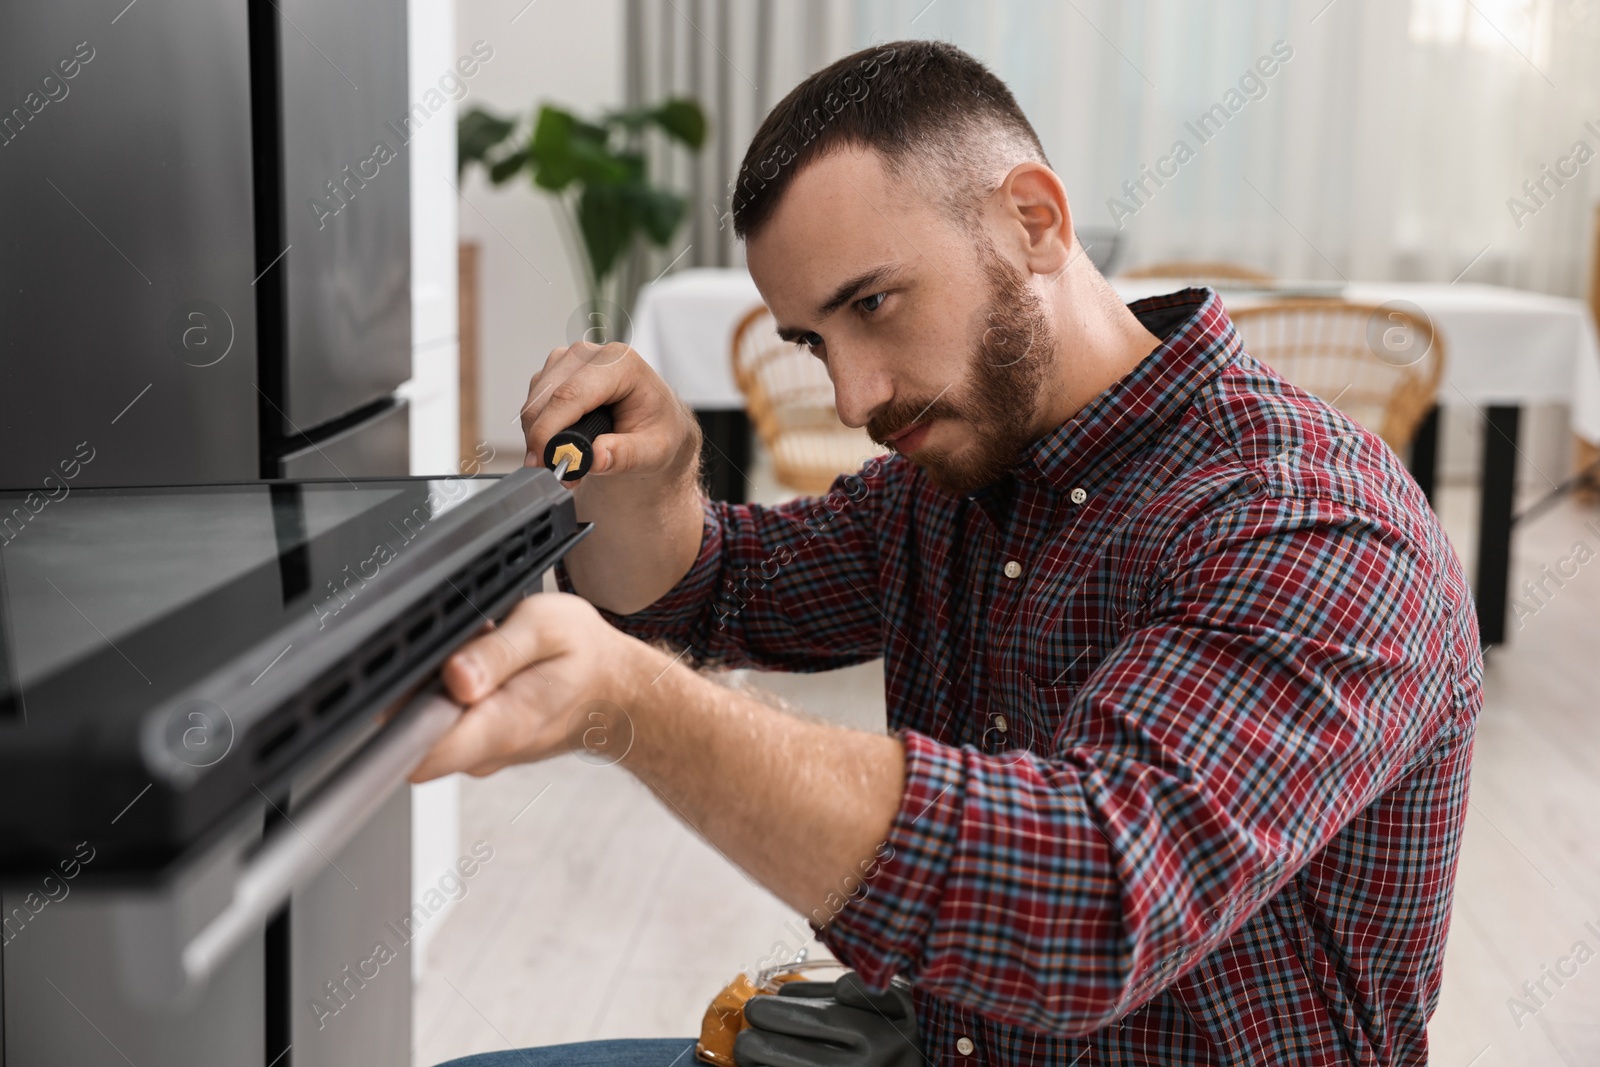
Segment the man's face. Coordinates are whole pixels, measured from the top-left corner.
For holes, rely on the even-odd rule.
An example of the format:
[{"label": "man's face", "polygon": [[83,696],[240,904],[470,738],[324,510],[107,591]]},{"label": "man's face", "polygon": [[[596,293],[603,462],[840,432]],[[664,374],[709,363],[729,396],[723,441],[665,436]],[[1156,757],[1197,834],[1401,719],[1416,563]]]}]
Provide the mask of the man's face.
[{"label": "man's face", "polygon": [[1038,436],[1037,420],[1044,383],[1056,357],[1056,337],[1039,296],[1020,271],[997,253],[985,235],[964,228],[906,182],[890,181],[873,152],[852,150],[811,162],[788,188],[773,215],[746,248],[749,269],[786,339],[809,344],[829,368],[840,418],[922,466],[937,486],[964,493],[994,482]]}]

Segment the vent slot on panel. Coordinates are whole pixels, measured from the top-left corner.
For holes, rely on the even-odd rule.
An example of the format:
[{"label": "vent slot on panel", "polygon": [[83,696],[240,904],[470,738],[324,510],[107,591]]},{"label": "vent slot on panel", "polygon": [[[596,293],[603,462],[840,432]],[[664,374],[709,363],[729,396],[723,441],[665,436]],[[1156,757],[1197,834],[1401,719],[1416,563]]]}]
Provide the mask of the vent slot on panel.
[{"label": "vent slot on panel", "polygon": [[430,606],[424,615],[409,622],[405,631],[405,639],[408,646],[413,646],[420,643],[433,632],[437,621],[435,613]]},{"label": "vent slot on panel", "polygon": [[483,592],[493,589],[502,573],[502,567],[499,559],[494,559],[475,574],[473,587],[476,592]]},{"label": "vent slot on panel", "polygon": [[313,706],[313,714],[319,718],[324,717],[339,708],[350,694],[352,689],[352,682],[347,679],[342,679],[322,693],[316,700]]},{"label": "vent slot on panel", "polygon": [[257,764],[264,764],[290,743],[299,732],[300,724],[297,719],[292,719],[278,726],[256,749],[255,756]]},{"label": "vent slot on panel", "polygon": [[428,658],[466,618],[480,614],[505,595],[525,585],[532,576],[538,548],[551,540],[554,532],[548,514],[492,546],[442,584],[406,614],[363,643],[342,663],[327,672],[289,705],[280,708],[258,732],[265,738],[254,749],[258,764],[287,757],[294,741],[304,747],[351,713],[365,708]]},{"label": "vent slot on panel", "polygon": [[399,650],[396,644],[390,644],[371,657],[363,664],[362,671],[363,678],[370,678],[378,674],[392,662],[396,659]]},{"label": "vent slot on panel", "polygon": [[465,594],[454,590],[447,590],[444,596],[442,605],[446,618],[452,621],[462,615],[471,612],[473,605]]},{"label": "vent slot on panel", "polygon": [[518,567],[526,560],[529,551],[527,535],[520,531],[503,542],[503,557],[505,565],[512,568]]}]

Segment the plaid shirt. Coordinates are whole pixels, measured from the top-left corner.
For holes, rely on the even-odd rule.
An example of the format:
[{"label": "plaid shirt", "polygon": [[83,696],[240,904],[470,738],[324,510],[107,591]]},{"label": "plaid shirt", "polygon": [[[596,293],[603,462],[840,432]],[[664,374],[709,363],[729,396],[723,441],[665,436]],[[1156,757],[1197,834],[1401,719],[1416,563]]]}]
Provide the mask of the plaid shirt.
[{"label": "plaid shirt", "polygon": [[1427,1063],[1426,1023],[1437,1001],[1481,683],[1478,635],[1462,568],[1419,489],[1383,442],[1250,358],[1214,292],[1189,290],[1130,305],[1163,345],[988,488],[967,496],[941,491],[904,457],[887,456],[835,482],[832,493],[772,507],[706,502],[702,551],[680,584],[643,612],[607,618],[633,635],[688,645],[697,662],[793,671],[823,670],[883,657],[889,726],[905,743],[907,785],[879,863],[818,934],[875,989],[899,972],[913,983],[925,1056],[931,1064],[1323,1065]]}]

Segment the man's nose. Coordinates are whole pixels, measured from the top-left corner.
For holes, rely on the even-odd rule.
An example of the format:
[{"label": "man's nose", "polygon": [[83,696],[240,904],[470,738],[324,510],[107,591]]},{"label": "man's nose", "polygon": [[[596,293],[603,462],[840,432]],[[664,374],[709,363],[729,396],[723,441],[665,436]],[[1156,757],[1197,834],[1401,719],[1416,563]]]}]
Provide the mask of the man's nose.
[{"label": "man's nose", "polygon": [[835,407],[841,422],[852,428],[865,427],[873,414],[889,402],[893,394],[892,383],[888,374],[873,365],[870,360],[848,357],[841,358],[839,353],[830,352],[828,366],[835,392]]}]

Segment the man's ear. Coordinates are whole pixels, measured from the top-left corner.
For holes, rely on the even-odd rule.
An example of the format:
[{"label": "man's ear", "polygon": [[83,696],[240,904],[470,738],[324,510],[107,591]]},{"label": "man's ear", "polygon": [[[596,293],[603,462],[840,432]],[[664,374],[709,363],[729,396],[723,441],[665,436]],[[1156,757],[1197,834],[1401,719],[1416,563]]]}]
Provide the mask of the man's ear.
[{"label": "man's ear", "polygon": [[1017,165],[1008,174],[995,194],[1003,219],[1003,227],[1013,235],[1029,269],[1035,274],[1054,275],[1070,263],[1074,241],[1071,215],[1064,187],[1055,172],[1041,163],[1029,161]]}]

